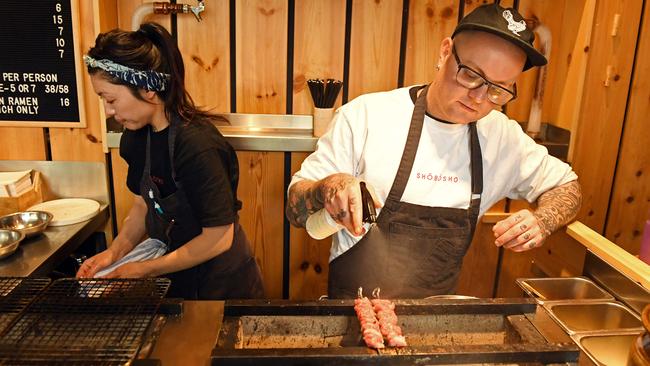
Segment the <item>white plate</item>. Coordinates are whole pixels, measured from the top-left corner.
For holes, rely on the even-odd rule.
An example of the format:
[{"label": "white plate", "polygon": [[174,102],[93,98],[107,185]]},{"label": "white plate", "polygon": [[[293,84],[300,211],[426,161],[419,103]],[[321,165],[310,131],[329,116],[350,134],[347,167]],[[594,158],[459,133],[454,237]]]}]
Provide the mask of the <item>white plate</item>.
[{"label": "white plate", "polygon": [[85,221],[93,217],[99,212],[100,204],[96,201],[90,199],[80,198],[67,198],[48,201],[32,206],[28,210],[46,211],[52,214],[53,218],[49,225],[50,226],[61,226],[73,224]]}]

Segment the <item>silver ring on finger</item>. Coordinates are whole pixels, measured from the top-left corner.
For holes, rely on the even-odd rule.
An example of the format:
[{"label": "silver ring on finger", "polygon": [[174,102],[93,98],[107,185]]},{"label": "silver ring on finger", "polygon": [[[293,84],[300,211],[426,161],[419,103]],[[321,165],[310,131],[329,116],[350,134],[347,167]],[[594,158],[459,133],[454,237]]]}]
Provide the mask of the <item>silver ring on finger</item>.
[{"label": "silver ring on finger", "polygon": [[526,240],[526,241],[530,239],[530,234],[531,233],[527,232],[523,234],[523,239]]},{"label": "silver ring on finger", "polygon": [[535,241],[530,241],[528,244],[529,249],[531,249],[535,247],[536,245]]},{"label": "silver ring on finger", "polygon": [[527,226],[526,224],[521,224],[520,227],[521,231],[524,232],[526,231],[528,227]]}]

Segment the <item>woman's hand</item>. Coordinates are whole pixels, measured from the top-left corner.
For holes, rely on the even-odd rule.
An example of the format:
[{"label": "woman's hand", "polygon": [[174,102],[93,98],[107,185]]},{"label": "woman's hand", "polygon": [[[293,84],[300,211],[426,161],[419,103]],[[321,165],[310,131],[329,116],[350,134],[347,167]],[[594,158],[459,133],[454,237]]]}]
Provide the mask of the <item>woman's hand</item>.
[{"label": "woman's hand", "polygon": [[93,256],[82,263],[76,275],[77,278],[93,278],[96,273],[106,267],[114,263],[118,259],[116,254],[112,250],[108,249]]},{"label": "woman's hand", "polygon": [[149,270],[148,261],[144,261],[142,262],[137,262],[127,263],[118,267],[113,271],[102,277],[103,278],[139,278],[152,277]]},{"label": "woman's hand", "polygon": [[493,228],[494,235],[496,239],[495,244],[512,250],[516,252],[526,251],[541,246],[547,236],[542,229],[538,220],[530,211],[524,209],[495,224]]}]

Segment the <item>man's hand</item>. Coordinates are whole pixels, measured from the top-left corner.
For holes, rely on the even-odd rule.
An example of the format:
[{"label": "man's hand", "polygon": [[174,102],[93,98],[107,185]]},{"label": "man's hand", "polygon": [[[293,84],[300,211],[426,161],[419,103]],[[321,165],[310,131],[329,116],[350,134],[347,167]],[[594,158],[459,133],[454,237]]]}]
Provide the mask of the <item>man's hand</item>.
[{"label": "man's hand", "polygon": [[499,222],[492,228],[496,238],[495,245],[503,246],[517,252],[528,250],[540,246],[545,239],[558,229],[568,224],[576,217],[582,202],[581,188],[577,181],[572,181],[551,189],[540,195],[536,202],[538,206],[533,214],[528,210],[521,210],[508,218]]},{"label": "man's hand", "polygon": [[115,253],[109,249],[97,254],[90,258],[84,261],[76,274],[76,278],[93,278],[96,273],[101,270],[112,264],[119,259]]},{"label": "man's hand", "polygon": [[[293,226],[304,227],[309,216],[323,208],[325,208],[332,218],[354,235],[362,235],[364,231],[362,224],[362,217],[363,211],[361,193],[359,184],[360,180],[346,173],[335,173],[319,181],[304,180],[293,185],[289,191],[286,212],[287,217]],[[365,183],[372,197],[376,208],[381,207],[372,186]]]},{"label": "man's hand", "polygon": [[323,206],[334,220],[345,227],[352,234],[358,236],[363,234],[364,230],[362,224],[362,202],[361,193],[359,185],[360,181],[356,178],[350,175],[341,173],[331,175],[320,181],[320,189],[323,199]]},{"label": "man's hand", "polygon": [[524,209],[499,222],[494,225],[493,230],[496,239],[495,244],[512,250],[516,252],[520,252],[532,249],[541,246],[547,235],[540,225],[538,219],[528,210]]}]

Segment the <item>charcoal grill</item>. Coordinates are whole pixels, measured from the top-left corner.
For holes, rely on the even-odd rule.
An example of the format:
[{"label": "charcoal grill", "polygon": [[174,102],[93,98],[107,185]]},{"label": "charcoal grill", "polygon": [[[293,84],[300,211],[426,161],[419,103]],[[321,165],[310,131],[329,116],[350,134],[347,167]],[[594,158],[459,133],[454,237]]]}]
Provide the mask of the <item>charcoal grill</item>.
[{"label": "charcoal grill", "polygon": [[404,348],[390,348],[376,350],[365,347],[351,300],[329,300],[313,302],[269,301],[250,300],[225,302],[223,322],[216,345],[211,354],[212,365],[349,365],[362,364],[385,365],[495,363],[526,363],[545,364],[578,362],[579,348],[568,338],[564,341],[549,340],[535,328],[535,313],[543,310],[531,299],[423,300],[396,300],[396,313],[409,346]]},{"label": "charcoal grill", "polygon": [[133,359],[137,354],[147,331],[170,284],[168,279],[96,279],[92,280],[62,279],[55,281],[37,296],[0,336],[0,364],[23,365],[122,365]]},{"label": "charcoal grill", "polygon": [[9,277],[2,277],[0,280],[0,332],[4,331],[11,323],[27,306],[40,292],[50,284],[50,280],[46,278],[31,278]]}]

